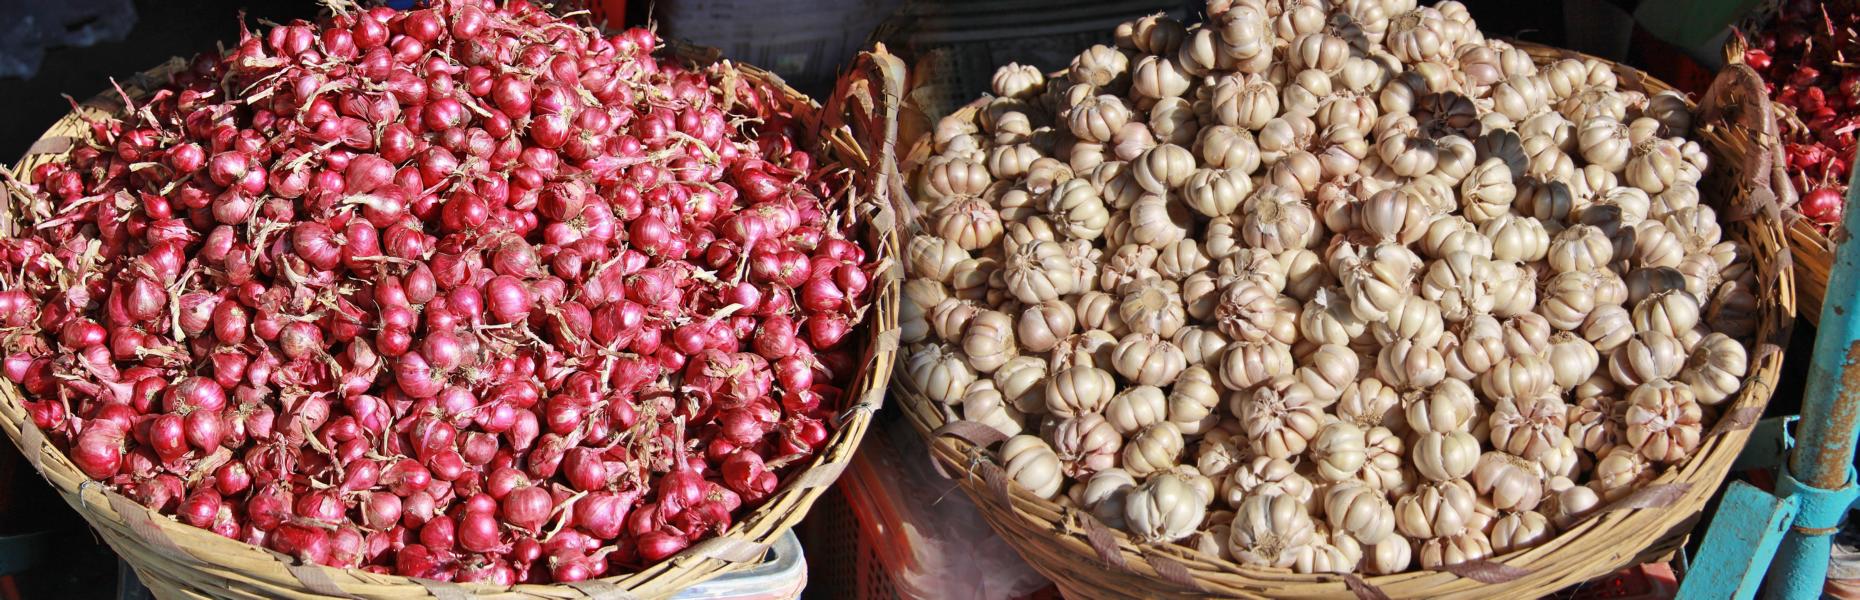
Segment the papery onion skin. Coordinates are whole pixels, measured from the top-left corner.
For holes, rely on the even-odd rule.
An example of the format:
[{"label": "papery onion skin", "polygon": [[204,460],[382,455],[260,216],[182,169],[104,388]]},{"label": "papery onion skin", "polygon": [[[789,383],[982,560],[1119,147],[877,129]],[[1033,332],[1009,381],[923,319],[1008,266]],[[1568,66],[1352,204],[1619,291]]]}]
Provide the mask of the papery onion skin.
[{"label": "papery onion skin", "polygon": [[[861,329],[881,288],[878,254],[854,239],[868,225],[840,203],[855,182],[808,132],[814,115],[774,81],[680,61],[647,29],[603,35],[523,1],[439,0],[415,10],[337,8],[317,22],[267,24],[122,98],[129,110],[87,121],[90,137],[57,162],[8,179],[25,201],[15,236],[0,242],[0,261],[18,274],[0,286],[0,321],[23,334],[6,338],[5,376],[32,396],[23,403],[34,422],[89,477],[183,523],[313,563],[374,573],[503,584],[578,581],[641,569],[732,527],[832,440],[867,338]],[[692,365],[716,367],[703,390],[681,386]]]}]

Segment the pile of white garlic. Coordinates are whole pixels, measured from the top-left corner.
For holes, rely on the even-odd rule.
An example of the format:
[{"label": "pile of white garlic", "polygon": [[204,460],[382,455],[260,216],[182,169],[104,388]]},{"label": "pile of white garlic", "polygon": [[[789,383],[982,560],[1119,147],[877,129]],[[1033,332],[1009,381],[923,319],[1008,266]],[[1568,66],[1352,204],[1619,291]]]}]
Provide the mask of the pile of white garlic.
[{"label": "pile of white garlic", "polygon": [[1458,1],[1417,8],[1414,0],[1216,0],[1196,28],[1156,15],[1119,26],[1115,45],[1085,49],[1061,79],[1018,64],[999,69],[986,105],[936,126],[931,157],[913,175],[921,229],[907,247],[902,378],[951,417],[985,424],[1008,436],[995,458],[1030,493],[1084,509],[1143,543],[1181,543],[1240,563],[1315,572],[1386,574],[1480,559],[1532,546],[1688,457],[1743,383],[1758,315],[1751,249],[1727,237],[1696,186],[1707,164],[1683,97],[1621,89],[1609,64],[1569,59],[1539,67],[1524,51],[1482,35]]}]

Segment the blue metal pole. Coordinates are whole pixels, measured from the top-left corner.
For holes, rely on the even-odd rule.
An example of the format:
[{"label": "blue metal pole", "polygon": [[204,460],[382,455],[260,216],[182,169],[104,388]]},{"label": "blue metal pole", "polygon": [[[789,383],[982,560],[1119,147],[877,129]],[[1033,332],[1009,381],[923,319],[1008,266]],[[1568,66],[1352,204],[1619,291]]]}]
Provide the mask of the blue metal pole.
[{"label": "blue metal pole", "polygon": [[[1857,437],[1860,433],[1860,316],[1854,313],[1860,306],[1860,245],[1849,238],[1838,245],[1824,301],[1797,433],[1798,442],[1779,476],[1778,495],[1800,495],[1803,505],[1768,574],[1768,596],[1790,600],[1819,598],[1824,585],[1832,540],[1852,500],[1852,466]],[[1843,226],[1847,232],[1860,232],[1860,169],[1850,183]]]}]

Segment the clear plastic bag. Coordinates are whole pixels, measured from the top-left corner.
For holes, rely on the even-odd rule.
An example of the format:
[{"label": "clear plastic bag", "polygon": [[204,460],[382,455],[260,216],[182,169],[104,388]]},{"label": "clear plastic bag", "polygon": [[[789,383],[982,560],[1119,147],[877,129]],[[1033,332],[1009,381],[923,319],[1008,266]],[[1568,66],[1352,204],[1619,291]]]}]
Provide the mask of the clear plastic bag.
[{"label": "clear plastic bag", "polygon": [[903,597],[959,600],[1020,598],[1051,585],[1033,569],[988,526],[979,511],[955,483],[936,472],[923,438],[902,419],[894,418],[878,424],[867,438],[882,437],[882,443],[867,443],[861,448],[859,458],[871,462],[871,470],[881,477],[859,477],[851,494],[875,493],[887,496],[897,522],[889,524],[876,549],[898,594]]}]

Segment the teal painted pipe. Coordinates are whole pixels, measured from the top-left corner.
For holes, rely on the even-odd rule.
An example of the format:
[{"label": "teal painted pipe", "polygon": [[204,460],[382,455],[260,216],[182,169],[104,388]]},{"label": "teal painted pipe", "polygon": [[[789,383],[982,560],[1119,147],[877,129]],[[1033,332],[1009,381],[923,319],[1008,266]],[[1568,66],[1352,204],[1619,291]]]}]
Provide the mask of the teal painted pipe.
[{"label": "teal painted pipe", "polygon": [[[1786,468],[1807,494],[1834,494],[1852,484],[1849,478],[1857,438],[1860,434],[1860,316],[1853,313],[1860,305],[1860,245],[1850,238],[1839,244],[1823,304],[1795,444]],[[1827,572],[1832,536],[1848,507],[1831,502],[1818,502],[1818,511],[1804,507],[1778,553],[1778,559],[1768,573],[1768,597],[1807,600],[1819,598]],[[1849,232],[1860,232],[1860,168],[1851,177],[1842,226]],[[1845,379],[1850,368],[1856,380],[1852,386]]]}]

